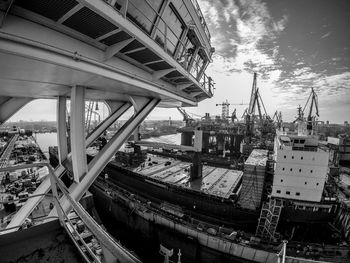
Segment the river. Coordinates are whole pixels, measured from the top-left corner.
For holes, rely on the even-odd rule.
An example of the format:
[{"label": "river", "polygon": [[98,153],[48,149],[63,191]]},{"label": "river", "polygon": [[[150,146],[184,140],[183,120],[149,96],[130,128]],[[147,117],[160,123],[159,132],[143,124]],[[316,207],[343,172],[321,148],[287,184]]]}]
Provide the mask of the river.
[{"label": "river", "polygon": [[[43,152],[48,158],[48,150],[49,146],[57,146],[57,133],[39,133],[34,135],[38,144]],[[145,141],[152,141],[161,143],[174,144],[180,145],[181,141],[181,133],[176,133],[178,134],[165,135],[163,136],[146,139]]]}]

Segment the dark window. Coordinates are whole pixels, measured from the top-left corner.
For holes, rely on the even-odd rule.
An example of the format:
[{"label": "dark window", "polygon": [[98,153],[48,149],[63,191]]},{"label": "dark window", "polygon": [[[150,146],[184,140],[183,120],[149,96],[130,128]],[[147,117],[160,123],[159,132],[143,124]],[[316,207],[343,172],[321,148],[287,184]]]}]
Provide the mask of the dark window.
[{"label": "dark window", "polygon": [[307,182],[303,183],[306,185],[307,185]]},{"label": "dark window", "polygon": [[294,168],[290,168],[290,171],[294,170],[292,169]]},{"label": "dark window", "polygon": [[296,192],[296,196],[300,196],[300,192]]},{"label": "dark window", "polygon": [[277,190],[276,193],[281,193],[281,190]]},{"label": "dark window", "polygon": [[299,169],[299,172],[301,172],[301,169]]},{"label": "dark window", "polygon": [[292,159],[294,159],[294,156],[292,156]]},{"label": "dark window", "polygon": [[283,166],[282,170],[284,171],[285,169]]},{"label": "dark window", "polygon": [[301,160],[303,160],[303,156],[301,156]]},{"label": "dark window", "polygon": [[286,159],[286,155],[284,155],[284,159]]},{"label": "dark window", "polygon": [[317,187],[319,184],[320,183],[316,183]]},{"label": "dark window", "polygon": [[290,195],[290,191],[286,191],[286,194],[289,195]]},{"label": "dark window", "polygon": [[310,170],[310,173],[313,173],[313,170]]},{"label": "dark window", "polygon": [[281,182],[283,182],[283,179],[281,179]]}]

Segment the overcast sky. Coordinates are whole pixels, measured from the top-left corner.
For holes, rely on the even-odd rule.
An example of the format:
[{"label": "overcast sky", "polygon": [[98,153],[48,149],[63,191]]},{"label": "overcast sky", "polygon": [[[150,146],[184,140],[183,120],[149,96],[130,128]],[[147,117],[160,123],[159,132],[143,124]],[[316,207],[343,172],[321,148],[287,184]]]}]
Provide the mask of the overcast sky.
[{"label": "overcast sky", "polygon": [[[191,108],[185,109],[189,112],[203,116],[206,111],[213,115],[220,114],[221,108],[214,105],[227,99],[231,103],[247,103],[249,100],[254,71],[258,73],[258,86],[263,100],[269,114],[273,115],[276,110],[282,111],[283,119],[288,121],[293,120],[298,105],[304,105],[310,92],[310,88],[314,87],[319,99],[320,119],[334,123],[342,123],[346,120],[350,120],[350,0],[198,0],[212,36],[211,41],[216,50],[213,56],[213,63],[208,67],[207,74],[213,77],[216,84],[215,94],[213,98],[200,103],[198,108]],[[12,120],[24,119],[38,120],[42,119],[55,120],[55,102],[41,100],[32,103],[21,110]],[[170,116],[174,119],[181,119],[181,115],[175,110],[156,109],[148,119],[166,119]],[[231,111],[236,107],[239,117],[247,106],[231,106]]]}]

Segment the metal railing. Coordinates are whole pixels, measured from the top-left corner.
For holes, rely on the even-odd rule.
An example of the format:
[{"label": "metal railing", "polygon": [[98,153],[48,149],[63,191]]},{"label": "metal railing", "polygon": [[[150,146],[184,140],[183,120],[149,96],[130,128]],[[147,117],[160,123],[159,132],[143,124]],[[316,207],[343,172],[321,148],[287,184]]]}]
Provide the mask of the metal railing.
[{"label": "metal railing", "polygon": [[196,11],[200,21],[204,29],[206,35],[209,41],[210,44],[211,40],[211,36],[205,20],[204,16],[198,3],[197,0],[191,0],[192,3],[195,8]]},{"label": "metal railing", "polygon": [[[206,65],[210,58],[207,60],[203,60],[203,63],[199,63],[199,59],[195,61],[198,53],[194,52],[196,47],[192,47],[190,43],[184,43],[186,30],[184,26],[180,35],[176,34],[169,24],[165,21],[156,9],[146,0],[142,2],[155,14],[152,20],[145,14],[146,12],[135,5],[132,0],[121,0],[113,1],[101,0],[109,4],[114,3],[113,8],[120,13],[127,19],[141,29],[167,53],[175,59],[178,63],[180,65],[199,82],[201,88],[212,97],[213,93],[213,86],[214,84],[211,78],[207,76],[204,72]],[[198,4],[196,1],[192,0],[196,10],[198,15],[200,14],[200,20],[205,29],[206,34],[210,41],[210,35],[202,14]],[[129,11],[133,10],[135,13],[135,9],[140,17],[133,17]],[[147,24],[152,26],[147,30]],[[145,24],[141,24],[143,20]]]}]

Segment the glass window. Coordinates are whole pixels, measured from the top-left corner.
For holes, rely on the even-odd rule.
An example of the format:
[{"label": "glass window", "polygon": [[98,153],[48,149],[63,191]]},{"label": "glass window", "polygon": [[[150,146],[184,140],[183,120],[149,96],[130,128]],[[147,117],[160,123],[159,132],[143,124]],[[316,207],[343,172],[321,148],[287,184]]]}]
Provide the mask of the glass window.
[{"label": "glass window", "polygon": [[300,192],[296,192],[296,196],[300,196]]},{"label": "glass window", "polygon": [[290,191],[286,191],[286,194],[289,195],[290,195]]},{"label": "glass window", "polygon": [[[150,0],[147,1],[143,0],[129,0],[128,7],[128,18],[134,22],[136,24],[143,30],[149,34],[150,34],[152,27],[154,23],[162,1]],[[119,0],[116,2],[122,2],[119,4],[124,5],[124,1]]]},{"label": "glass window", "polygon": [[277,194],[281,193],[281,190],[277,190],[276,193],[279,193]]},{"label": "glass window", "polygon": [[156,41],[162,45],[163,47],[165,42],[165,37],[166,39],[168,52],[172,54],[173,54],[184,29],[184,26],[177,13],[175,10],[175,7],[171,4],[169,4],[166,8],[162,17],[162,21],[159,24],[158,31],[157,29],[156,36]]}]

